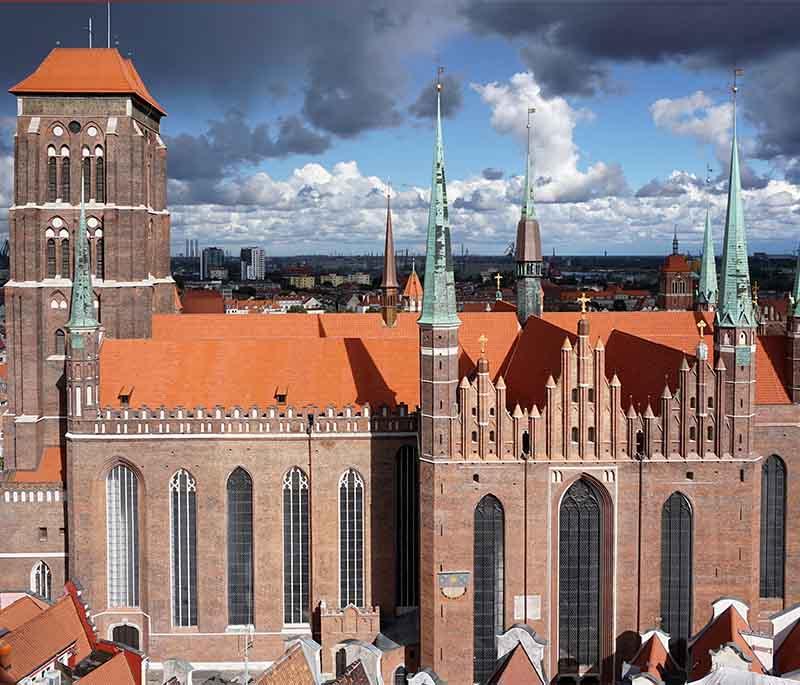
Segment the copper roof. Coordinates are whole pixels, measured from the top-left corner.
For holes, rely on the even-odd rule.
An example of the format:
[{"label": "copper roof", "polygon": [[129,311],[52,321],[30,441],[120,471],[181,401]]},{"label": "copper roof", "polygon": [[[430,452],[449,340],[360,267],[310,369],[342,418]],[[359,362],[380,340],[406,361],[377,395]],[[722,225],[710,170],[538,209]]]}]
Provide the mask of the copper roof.
[{"label": "copper roof", "polygon": [[165,110],[151,95],[136,70],[131,60],[123,57],[116,48],[58,48],[52,50],[32,74],[8,90],[14,95],[39,94],[123,94],[135,96],[152,107],[161,115],[166,115]]}]

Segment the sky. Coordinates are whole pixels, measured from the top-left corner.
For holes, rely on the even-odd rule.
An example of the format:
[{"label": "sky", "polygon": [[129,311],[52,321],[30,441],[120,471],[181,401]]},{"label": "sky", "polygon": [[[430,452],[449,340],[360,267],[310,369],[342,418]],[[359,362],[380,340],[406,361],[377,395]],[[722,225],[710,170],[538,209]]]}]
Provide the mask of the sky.
[{"label": "sky", "polygon": [[[160,125],[168,150],[168,191],[174,253],[182,252],[187,238],[235,252],[243,245],[260,245],[273,255],[381,252],[389,181],[397,250],[424,251],[433,146],[436,66],[443,65],[444,144],[454,249],[484,254],[503,254],[514,239],[525,167],[527,110],[531,106],[537,206],[545,254],[660,254],[669,252],[675,228],[684,251],[700,252],[705,213],[710,210],[718,254],[722,251],[731,132],[733,66],[742,68],[737,103],[749,250],[788,253],[800,240],[800,94],[800,3],[757,1],[638,2],[458,0],[321,0],[155,3],[112,1],[111,44],[132,59],[152,94],[169,112]],[[54,46],[86,47],[88,17],[93,17],[95,47],[107,45],[106,3],[0,3],[0,81],[6,89],[30,74]],[[15,98],[7,93],[0,96],[0,218],[4,228],[11,192]]]}]

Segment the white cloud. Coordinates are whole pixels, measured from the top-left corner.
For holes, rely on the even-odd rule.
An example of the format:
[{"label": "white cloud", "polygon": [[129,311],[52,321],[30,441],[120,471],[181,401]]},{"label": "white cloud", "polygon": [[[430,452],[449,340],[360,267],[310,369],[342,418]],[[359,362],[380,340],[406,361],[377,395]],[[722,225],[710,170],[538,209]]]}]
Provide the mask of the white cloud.
[{"label": "white cloud", "polygon": [[537,190],[537,198],[543,202],[569,201],[577,202],[595,197],[625,194],[629,191],[620,165],[596,162],[583,171],[579,168],[581,158],[579,149],[574,140],[574,130],[577,124],[594,119],[594,113],[585,109],[575,109],[562,97],[545,97],[531,72],[516,73],[507,83],[470,84],[491,109],[491,124],[498,133],[512,135],[524,145],[527,139],[527,108],[534,107],[532,131],[534,142],[536,174],[546,180]]}]

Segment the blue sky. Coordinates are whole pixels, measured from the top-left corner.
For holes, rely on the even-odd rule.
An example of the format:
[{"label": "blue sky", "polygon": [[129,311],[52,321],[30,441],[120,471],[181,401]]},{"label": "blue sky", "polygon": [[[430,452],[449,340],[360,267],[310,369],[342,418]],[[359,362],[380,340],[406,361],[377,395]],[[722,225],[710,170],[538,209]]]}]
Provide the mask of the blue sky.
[{"label": "blue sky", "polygon": [[[750,248],[784,252],[796,244],[800,222],[800,124],[789,114],[800,106],[800,52],[784,29],[800,22],[800,11],[788,6],[757,15],[735,4],[694,8],[662,2],[637,5],[586,3],[564,10],[554,3],[501,4],[476,0],[412,0],[402,5],[375,0],[370,2],[226,3],[120,3],[112,5],[112,30],[124,55],[130,52],[143,79],[170,114],[162,123],[170,162],[169,202],[173,216],[173,244],[178,251],[188,237],[234,250],[244,244],[263,244],[272,253],[379,250],[384,212],[376,194],[390,177],[396,189],[395,220],[400,248],[422,249],[432,142],[432,121],[419,110],[433,104],[431,84],[437,63],[444,64],[448,94],[444,130],[454,237],[475,252],[502,252],[513,237],[524,164],[525,108],[537,104],[534,125],[544,247],[564,253],[661,253],[668,249],[674,223],[690,249],[699,249],[701,216],[710,203],[721,239],[730,130],[730,84],[733,59],[745,68],[740,99],[740,134],[745,161]],[[28,74],[59,39],[64,47],[86,45],[85,20],[93,15],[97,40],[105,41],[105,6],[94,4],[1,5],[0,70],[8,87]],[[14,98],[0,98],[1,154],[10,159]],[[0,173],[0,199],[11,198],[9,161]],[[702,182],[706,163],[711,163],[715,182],[708,193]],[[21,21],[36,27],[35,33],[17,31]]]}]

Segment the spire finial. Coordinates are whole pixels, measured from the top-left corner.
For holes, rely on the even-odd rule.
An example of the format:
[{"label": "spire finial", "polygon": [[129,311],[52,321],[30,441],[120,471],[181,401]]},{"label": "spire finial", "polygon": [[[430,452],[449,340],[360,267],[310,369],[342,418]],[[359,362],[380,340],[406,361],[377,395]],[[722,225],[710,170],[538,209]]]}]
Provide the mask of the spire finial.
[{"label": "spire finial", "polygon": [[673,246],[672,244],[673,250],[673,255],[677,255],[679,250],[679,246],[677,234],[677,223],[674,224]]},{"label": "spire finial", "polygon": [[532,131],[532,116],[536,111],[535,107],[529,107],[527,111],[527,150],[526,169],[524,187],[524,194],[522,206],[522,219],[528,218],[532,219],[536,218],[536,213],[533,194],[534,182],[535,182],[534,163]]}]

